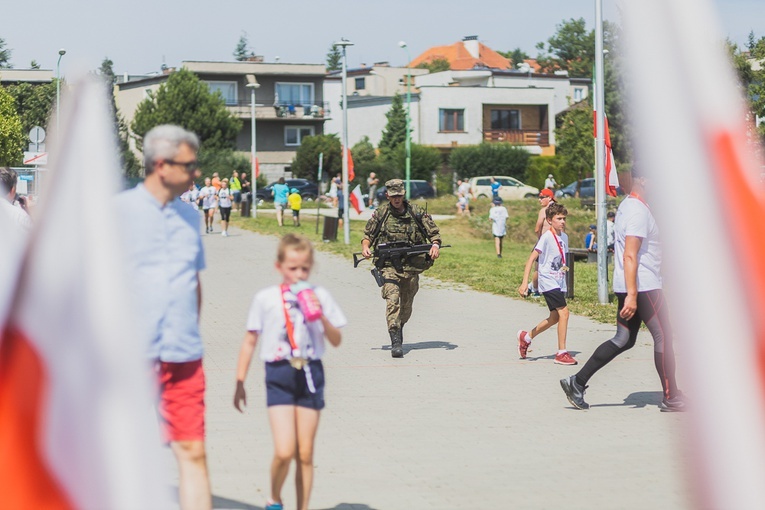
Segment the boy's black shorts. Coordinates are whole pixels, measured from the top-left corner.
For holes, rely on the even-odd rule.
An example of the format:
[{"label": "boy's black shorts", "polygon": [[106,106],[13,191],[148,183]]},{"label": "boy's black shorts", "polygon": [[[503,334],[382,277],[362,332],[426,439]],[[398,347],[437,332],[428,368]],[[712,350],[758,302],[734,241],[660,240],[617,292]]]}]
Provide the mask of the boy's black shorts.
[{"label": "boy's black shorts", "polygon": [[565,297],[565,293],[560,289],[554,289],[554,290],[543,292],[542,294],[544,297],[549,310],[552,311],[558,309],[567,307],[567,305]]}]

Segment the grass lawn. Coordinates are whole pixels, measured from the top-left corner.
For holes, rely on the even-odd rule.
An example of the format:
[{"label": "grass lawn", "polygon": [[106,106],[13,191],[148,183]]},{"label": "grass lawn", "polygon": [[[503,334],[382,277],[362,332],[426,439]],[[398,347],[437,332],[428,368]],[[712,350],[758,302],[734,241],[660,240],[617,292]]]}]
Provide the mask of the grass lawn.
[{"label": "grass lawn", "polygon": [[[490,200],[473,200],[473,216],[438,222],[444,243],[453,246],[443,250],[438,262],[425,274],[443,281],[461,283],[477,290],[521,299],[516,292],[521,282],[525,263],[536,240],[533,230],[539,207],[537,200],[510,201],[505,203],[509,213],[508,234],[504,241],[502,260],[496,257],[488,214]],[[297,232],[315,241],[318,249],[340,254],[349,259],[349,270],[352,270],[351,253],[360,251],[360,243],[365,221],[351,221],[351,245],[342,244],[342,228],[338,234],[339,242],[323,243],[321,237],[322,219],[319,228],[319,235],[315,233],[315,216],[309,216],[311,210],[306,210],[300,227],[291,227],[291,217],[286,215],[285,227],[279,229],[274,216],[270,215],[254,219],[235,216],[231,219],[234,225],[263,234],[280,235],[289,232]],[[611,305],[600,305],[597,301],[597,265],[577,262],[575,269],[575,298],[569,301],[569,308],[575,314],[587,316],[604,323],[614,323],[616,311],[615,300],[611,294]],[[582,247],[589,225],[595,222],[595,212],[580,208],[578,199],[569,199],[562,202],[569,210],[567,230],[572,247]],[[428,211],[434,214],[449,214],[454,212],[456,201],[452,196],[428,201]],[[369,264],[365,263],[356,270],[368,270]],[[544,299],[534,299],[544,306]],[[615,205],[610,204],[608,209],[615,209]]]}]

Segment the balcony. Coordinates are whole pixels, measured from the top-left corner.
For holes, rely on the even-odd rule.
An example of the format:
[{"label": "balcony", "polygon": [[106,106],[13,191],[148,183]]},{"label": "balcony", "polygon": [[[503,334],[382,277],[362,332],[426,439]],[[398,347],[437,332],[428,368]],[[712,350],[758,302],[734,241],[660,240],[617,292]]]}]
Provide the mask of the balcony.
[{"label": "balcony", "polygon": [[486,130],[484,133],[484,142],[502,142],[527,146],[549,146],[549,132],[536,130]]},{"label": "balcony", "polygon": [[[276,120],[281,119],[290,121],[299,120],[324,120],[330,118],[329,102],[315,102],[308,104],[286,104],[282,103],[266,106],[261,103],[256,105],[256,119],[260,119],[267,120],[272,119]],[[240,100],[235,102],[231,101],[226,103],[227,108],[238,118],[247,119],[251,118],[251,100]]]}]

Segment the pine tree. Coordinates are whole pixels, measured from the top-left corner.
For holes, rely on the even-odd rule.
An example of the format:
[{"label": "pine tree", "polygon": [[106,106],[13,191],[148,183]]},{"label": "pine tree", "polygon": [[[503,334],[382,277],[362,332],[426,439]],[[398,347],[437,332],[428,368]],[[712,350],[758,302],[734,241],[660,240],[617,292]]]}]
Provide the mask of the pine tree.
[{"label": "pine tree", "polygon": [[327,54],[326,60],[327,64],[326,68],[327,72],[336,71],[341,69],[342,65],[342,53],[337,45],[333,44],[330,48]]},{"label": "pine tree", "polygon": [[254,51],[248,51],[248,45],[249,45],[246,32],[242,32],[238,43],[233,54],[236,61],[247,61],[250,57],[254,56]]},{"label": "pine tree", "polygon": [[381,154],[386,157],[390,155],[397,147],[405,142],[406,138],[406,112],[404,108],[403,99],[401,95],[397,93],[392,99],[391,108],[386,114],[388,121],[380,142],[379,147]]},{"label": "pine tree", "polygon": [[11,68],[10,57],[11,59],[12,50],[6,47],[6,43],[4,39],[0,38],[0,68]]}]

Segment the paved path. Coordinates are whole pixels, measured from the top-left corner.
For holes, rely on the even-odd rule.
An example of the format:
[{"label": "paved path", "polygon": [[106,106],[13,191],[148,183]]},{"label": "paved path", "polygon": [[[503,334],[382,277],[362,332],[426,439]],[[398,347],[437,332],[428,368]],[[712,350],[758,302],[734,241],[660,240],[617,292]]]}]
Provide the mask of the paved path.
[{"label": "paved path", "polygon": [[[596,375],[586,396],[593,408],[586,412],[571,409],[557,382],[575,369],[552,364],[556,336],[550,331],[536,341],[529,360],[518,360],[514,332],[532,326],[547,312],[540,305],[472,291],[426,279],[416,300],[414,317],[406,329],[406,358],[392,360],[383,316],[384,304],[370,275],[339,256],[318,252],[313,280],[329,288],[350,319],[340,347],[327,352],[327,407],[322,414],[315,459],[316,471],[311,508],[380,510],[489,508],[504,509],[681,509],[690,507],[682,467],[684,459],[678,440],[685,415],[659,413],[660,386],[654,369],[650,337],[642,333],[635,348]],[[243,416],[233,409],[234,370],[247,310],[254,291],[278,281],[273,265],[277,240],[232,228],[230,237],[204,236],[208,268],[203,274],[204,300],[202,330],[206,345],[208,451],[216,508],[261,509],[268,494],[271,441],[266,415],[262,365],[254,364],[247,382],[250,406]],[[568,345],[581,361],[613,333],[613,327],[572,316]],[[295,508],[291,476],[284,493],[287,508]]]}]

